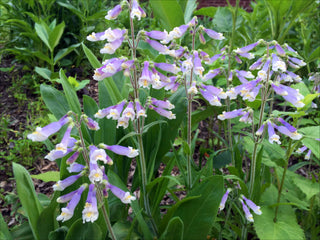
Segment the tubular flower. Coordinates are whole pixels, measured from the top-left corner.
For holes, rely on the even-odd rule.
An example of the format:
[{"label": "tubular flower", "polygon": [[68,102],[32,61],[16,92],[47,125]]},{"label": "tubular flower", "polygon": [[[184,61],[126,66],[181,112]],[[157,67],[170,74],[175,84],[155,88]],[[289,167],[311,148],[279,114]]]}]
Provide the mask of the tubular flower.
[{"label": "tubular flower", "polygon": [[168,38],[163,41],[164,44],[165,42],[165,44],[169,42],[173,39],[177,39],[182,37],[185,33],[189,27],[189,25],[182,25],[178,27],[175,27],[171,32],[170,30]]},{"label": "tubular flower", "polygon": [[250,111],[246,112],[239,120],[241,122],[248,123],[252,123],[252,112]]},{"label": "tubular flower", "polygon": [[221,53],[219,54],[217,54],[210,58],[208,62],[208,64],[211,64],[220,58],[223,54]]},{"label": "tubular flower", "polygon": [[122,112],[123,108],[126,103],[126,100],[123,100],[123,101],[116,105],[111,108],[109,114],[107,116],[108,119],[112,118],[114,120],[118,120]]},{"label": "tubular flower", "polygon": [[214,30],[204,28],[203,30],[210,38],[218,40],[222,40],[226,38],[222,35],[222,33],[215,32]]},{"label": "tubular flower", "polygon": [[283,48],[278,44],[276,44],[275,47],[276,50],[279,55],[283,57],[283,56],[287,55],[286,54]]},{"label": "tubular flower", "polygon": [[267,79],[268,72],[271,61],[272,60],[268,59],[267,60],[264,64],[262,70],[261,69],[258,73],[258,77],[262,79],[263,80]]},{"label": "tubular flower", "polygon": [[136,200],[136,197],[131,195],[129,192],[126,192],[119,188],[109,183],[108,186],[108,187],[116,197],[118,197],[122,202],[126,204],[130,203],[135,200]]},{"label": "tubular flower", "polygon": [[246,112],[242,109],[238,109],[228,112],[223,111],[223,113],[219,115],[218,114],[218,119],[222,120],[229,119],[230,119],[244,115]]},{"label": "tubular flower", "polygon": [[279,83],[272,83],[271,85],[275,92],[280,95],[287,101],[289,102],[296,107],[299,108],[303,107],[305,105],[301,100],[305,99],[303,98],[305,97],[298,92],[300,91],[281,84]]},{"label": "tubular flower", "polygon": [[168,111],[164,109],[159,107],[155,107],[151,105],[149,105],[149,108],[155,111],[160,115],[165,117],[169,119],[174,119],[176,118],[175,114],[174,114],[170,111]]},{"label": "tubular flower", "polygon": [[242,199],[244,199],[246,203],[249,207],[249,208],[253,210],[255,214],[259,215],[263,214],[262,213],[259,206],[258,206],[253,202],[249,199],[248,199],[243,195],[241,195]]},{"label": "tubular flower", "polygon": [[163,63],[154,63],[155,67],[159,68],[164,71],[170,72],[174,74],[176,74],[180,72],[181,71],[179,67],[178,68],[175,64]]},{"label": "tubular flower", "polygon": [[75,163],[70,164],[69,168],[68,166],[67,169],[69,172],[70,173],[75,173],[73,172],[77,173],[82,171],[85,167],[84,165],[74,162]]},{"label": "tubular flower", "polygon": [[187,91],[188,94],[194,94],[194,95],[198,93],[197,86],[196,88],[196,83],[197,82],[193,81],[191,86]]},{"label": "tubular flower", "polygon": [[128,30],[122,29],[124,30],[118,29],[114,29],[108,28],[105,32],[105,39],[109,42],[113,42],[122,38],[123,38],[127,31]]},{"label": "tubular flower", "polygon": [[107,16],[106,14],[105,19],[110,20],[116,19],[120,13],[121,13],[122,9],[121,5],[116,5],[113,9],[109,10]]},{"label": "tubular flower", "polygon": [[56,191],[62,191],[66,188],[71,185],[79,179],[83,174],[82,173],[78,173],[80,174],[70,176],[63,180],[59,180],[54,186],[53,184],[53,190]]},{"label": "tubular flower", "polygon": [[256,42],[241,48],[237,48],[237,49],[233,51],[238,54],[242,54],[247,53],[257,46],[259,43],[259,41]]},{"label": "tubular flower", "polygon": [[149,69],[149,63],[150,62],[146,61],[145,60],[144,65],[141,76],[138,81],[139,83],[139,87],[148,88],[151,83],[151,74],[152,74]]},{"label": "tubular flower", "polygon": [[60,215],[56,218],[57,221],[61,221],[63,222],[68,220],[73,216],[75,207],[76,207],[80,200],[82,192],[83,192],[87,185],[88,184],[83,184],[72,197],[70,201],[67,205],[66,207],[61,209],[62,211]]},{"label": "tubular flower", "polygon": [[95,118],[99,118],[100,119],[106,117],[108,114],[109,116],[110,110],[114,107],[112,106],[102,109],[97,110],[99,111],[94,115]]},{"label": "tubular flower", "polygon": [[137,100],[136,98],[135,103],[137,114],[136,113],[137,117],[138,119],[140,116],[145,117],[147,117],[145,109],[142,107],[138,99]]},{"label": "tubular flower", "polygon": [[258,136],[261,136],[264,130],[265,126],[265,124],[262,124],[260,128],[257,130],[255,134]]},{"label": "tubular flower", "polygon": [[135,149],[131,147],[126,147],[118,145],[114,145],[108,146],[110,145],[101,144],[101,148],[102,146],[103,148],[111,151],[119,155],[123,155],[129,157],[129,158],[133,158],[139,155],[139,150]]},{"label": "tubular flower", "polygon": [[286,70],[286,66],[284,60],[283,62],[280,58],[279,59],[277,55],[273,53],[272,56],[272,70],[276,72],[277,71],[285,72]]},{"label": "tubular flower", "polygon": [[164,40],[164,39],[168,38],[168,33],[165,29],[162,33],[162,31],[151,30],[153,31],[148,32],[144,32],[145,35],[151,38],[158,40]]},{"label": "tubular flower", "polygon": [[245,203],[244,203],[242,199],[239,199],[242,205],[243,210],[245,214],[246,219],[250,222],[254,222],[254,221],[253,217]]},{"label": "tubular flower", "polygon": [[112,159],[106,154],[105,150],[97,148],[96,146],[92,145],[90,147],[89,145],[90,152],[89,156],[90,158],[90,162],[97,162],[99,160],[104,162],[104,164],[112,165],[113,163]]},{"label": "tubular flower", "polygon": [[206,85],[202,84],[201,87],[208,91],[214,95],[215,95],[222,99],[226,99],[227,97],[226,91],[225,93],[222,88],[217,88],[211,85]]},{"label": "tubular flower", "polygon": [[164,100],[160,100],[153,98],[151,98],[151,103],[156,106],[161,108],[165,108],[170,110],[175,108],[176,107],[172,104],[171,104],[169,100],[163,101]]},{"label": "tubular flower", "polygon": [[230,188],[228,188],[226,192],[223,196],[219,206],[219,210],[221,211],[225,208],[225,204],[228,198],[229,193],[233,190]]},{"label": "tubular flower", "polygon": [[80,152],[79,151],[75,151],[66,161],[67,164],[69,165],[75,162],[79,156]]},{"label": "tubular flower", "polygon": [[84,209],[82,212],[83,223],[88,222],[93,222],[97,220],[99,215],[98,209],[97,207],[96,190],[94,184],[90,184],[88,193],[87,198]]},{"label": "tubular flower", "polygon": [[212,92],[205,90],[200,89],[200,92],[203,97],[208,101],[210,105],[215,106],[220,106],[222,105],[220,101],[220,99],[216,94],[215,96]]},{"label": "tubular flower", "polygon": [[310,148],[307,153],[308,154],[306,154],[304,159],[306,160],[310,160],[311,154],[312,152]]},{"label": "tubular flower", "polygon": [[262,58],[260,58],[250,66],[249,69],[249,70],[253,71],[251,70],[260,69],[261,68],[263,63]]},{"label": "tubular flower", "polygon": [[87,126],[90,130],[96,130],[96,131],[100,129],[100,128],[97,122],[90,118],[91,117],[86,117],[85,120],[85,122]]},{"label": "tubular flower", "polygon": [[195,51],[194,54],[194,70],[195,74],[201,77],[204,70],[204,69],[201,64],[201,60],[197,51]]},{"label": "tubular flower", "polygon": [[32,133],[27,135],[27,138],[33,141],[45,141],[50,136],[53,134],[54,134],[60,130],[62,126],[66,124],[71,120],[68,116],[69,115],[64,115],[61,119],[56,122],[53,122],[49,124],[42,128],[41,127],[37,127],[36,129],[37,130]]},{"label": "tubular flower", "polygon": [[141,5],[139,5],[137,0],[133,0],[132,2],[132,6],[130,14],[130,16],[133,20],[135,16],[136,17],[137,17],[139,21],[141,18],[142,17],[146,17],[146,13],[145,12],[140,6]]},{"label": "tubular flower", "polygon": [[289,62],[292,62],[294,64],[299,65],[297,66],[302,67],[306,65],[306,63],[304,61],[297,58],[292,57],[288,57]]},{"label": "tubular flower", "polygon": [[90,161],[89,167],[90,171],[89,175],[89,179],[92,184],[95,184],[97,181],[98,183],[102,182],[103,178],[103,173],[101,169],[97,163],[98,162],[92,161]]},{"label": "tubular flower", "polygon": [[58,197],[56,201],[59,203],[64,203],[70,201],[74,195],[78,192],[78,189],[62,196]]},{"label": "tubular flower", "polygon": [[93,32],[88,36],[87,35],[87,40],[90,41],[94,42],[97,41],[101,41],[106,39],[106,35],[105,32],[106,31],[97,33]]},{"label": "tubular flower", "polygon": [[135,117],[135,112],[133,102],[129,102],[129,103],[125,109],[123,110],[122,117],[129,119],[131,119],[133,121]]},{"label": "tubular flower", "polygon": [[267,122],[268,128],[269,141],[272,145],[274,141],[279,144],[281,144],[279,135],[276,134],[274,130],[274,127],[277,126],[269,121]]},{"label": "tubular flower", "polygon": [[302,153],[306,150],[308,149],[305,145],[303,146],[296,151],[298,153]]},{"label": "tubular flower", "polygon": [[121,45],[124,39],[124,37],[121,38],[116,40],[112,42],[110,42],[106,44],[105,45],[100,51],[100,53],[104,54],[104,53],[108,54],[112,54],[115,53],[115,52]]},{"label": "tubular flower", "polygon": [[205,74],[202,78],[203,81],[206,81],[212,79],[218,75],[219,73],[220,75],[221,69],[219,68],[217,69],[209,70],[207,74]]}]

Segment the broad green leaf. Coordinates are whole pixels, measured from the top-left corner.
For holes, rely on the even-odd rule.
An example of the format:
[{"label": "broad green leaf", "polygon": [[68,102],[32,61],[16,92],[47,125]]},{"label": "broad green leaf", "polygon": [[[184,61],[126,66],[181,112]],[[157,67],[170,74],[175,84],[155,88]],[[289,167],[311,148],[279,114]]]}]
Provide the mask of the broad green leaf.
[{"label": "broad green leaf", "polygon": [[304,178],[301,176],[297,174],[291,172],[289,173],[292,180],[295,184],[295,185],[299,187],[302,192],[306,195],[307,200],[310,200],[311,197],[320,193],[320,187],[319,182],[313,182],[309,179]]},{"label": "broad green leaf", "polygon": [[88,49],[84,43],[82,43],[82,47],[86,56],[88,59],[90,63],[93,68],[98,68],[102,66],[102,64],[100,62],[92,52],[89,48]]},{"label": "broad green leaf", "polygon": [[49,110],[53,113],[56,118],[59,119],[66,114],[69,110],[68,104],[66,98],[61,92],[54,88],[48,85],[42,84],[41,83],[40,90],[41,96]]},{"label": "broad green leaf", "polygon": [[184,24],[184,15],[181,8],[180,4],[175,0],[164,0],[160,1],[156,0],[150,0],[149,2],[151,7],[153,11],[154,17],[157,19],[159,19],[163,27],[168,31],[172,30],[174,27],[179,26]]},{"label": "broad green leaf", "polygon": [[184,225],[182,220],[178,217],[173,217],[169,222],[167,227],[164,232],[159,239],[160,240],[183,240]]},{"label": "broad green leaf", "polygon": [[320,47],[317,47],[311,54],[307,60],[306,59],[307,63],[309,63],[316,60],[320,58]]},{"label": "broad green leaf", "polygon": [[85,240],[89,239],[100,240],[102,239],[102,233],[100,227],[95,223],[84,223],[83,224],[82,219],[78,219],[77,221],[73,223],[73,224],[70,228],[65,239],[66,240],[75,240],[73,239],[81,240]]},{"label": "broad green leaf", "polygon": [[320,157],[320,141],[319,141],[315,139],[320,139],[320,126],[314,126],[310,127],[300,128],[299,131],[300,132],[303,134],[304,134],[305,138],[302,139],[302,143],[310,149],[315,156],[319,159]]},{"label": "broad green leaf", "polygon": [[184,21],[186,25],[192,18],[193,13],[194,11],[197,7],[197,1],[195,0],[188,0],[186,4],[186,6],[184,10],[183,9],[184,15]]},{"label": "broad green leaf", "polygon": [[33,55],[42,60],[47,62],[47,63],[51,65],[52,64],[53,64],[52,60],[50,59],[48,55],[46,55],[43,53],[39,51],[34,51],[36,52],[32,52],[32,56]]},{"label": "broad green leaf", "polygon": [[63,22],[58,25],[49,33],[49,37],[48,42],[49,40],[50,49],[54,50],[54,49],[58,44],[64,31],[65,25],[65,23]]},{"label": "broad green leaf", "polygon": [[261,198],[263,205],[261,207],[262,215],[254,215],[254,227],[259,239],[263,240],[276,239],[286,239],[291,240],[305,239],[303,230],[302,230],[297,222],[296,217],[294,211],[291,206],[287,205],[280,205],[277,218],[277,222],[274,222],[275,212],[275,208],[269,206],[276,203],[276,199],[278,194],[277,190],[274,186],[270,186],[263,194]]},{"label": "broad green leaf", "polygon": [[205,7],[203,8],[202,8],[198,10],[197,9],[194,13],[194,15],[200,15],[207,16],[213,18],[214,18],[215,15],[218,9],[217,7]]},{"label": "broad green leaf", "polygon": [[58,4],[66,8],[76,15],[81,19],[81,21],[85,22],[86,18],[85,20],[85,14],[83,12],[76,8],[71,4],[67,2],[68,3],[60,2],[59,0]]},{"label": "broad green leaf", "polygon": [[69,106],[69,109],[80,116],[81,114],[81,109],[77,94],[71,85],[68,81],[66,76],[63,70],[61,69],[59,73],[60,77],[61,81],[62,79],[62,84],[65,95]]},{"label": "broad green leaf", "polygon": [[24,167],[19,164],[13,162],[12,164],[14,175],[16,182],[17,192],[21,203],[27,215],[31,229],[32,229],[33,235],[35,239],[39,239],[39,236],[37,226],[37,222],[40,215],[43,209],[39,201],[34,188],[33,183],[30,176],[28,172]]},{"label": "broad green leaf", "polygon": [[224,167],[230,163],[231,163],[232,159],[231,161],[231,155],[230,151],[224,151],[219,154],[213,157],[213,167],[217,169]]},{"label": "broad green leaf", "polygon": [[57,62],[67,55],[71,52],[76,48],[80,46],[80,42],[79,44],[74,44],[66,48],[59,50],[57,54],[55,55],[54,60],[54,65],[58,63]]},{"label": "broad green leaf", "polygon": [[56,200],[60,194],[60,192],[56,191],[58,192],[55,192],[53,197],[48,207],[45,208],[41,213],[38,219],[37,225],[40,239],[48,239],[50,232],[55,230],[58,226],[58,222],[56,220],[56,211],[58,204]]},{"label": "broad green leaf", "polygon": [[46,28],[43,24],[37,23],[35,23],[35,28],[36,32],[39,37],[45,44],[50,50],[51,51],[52,51],[51,46],[50,48],[49,37],[48,27]]},{"label": "broad green leaf", "polygon": [[98,106],[95,100],[92,98],[86,95],[84,95],[83,98],[83,108],[84,112],[88,117],[93,118],[94,118],[94,116],[98,111]]},{"label": "broad green leaf", "polygon": [[11,234],[13,239],[22,240],[33,240],[36,238],[33,235],[32,230],[31,230],[29,222],[24,222],[23,224],[13,227],[10,231]]},{"label": "broad green leaf", "polygon": [[45,79],[50,80],[51,80],[51,71],[49,69],[45,68],[35,67],[35,72],[37,73]]},{"label": "broad green leaf", "polygon": [[[219,32],[231,32],[232,30],[232,14],[228,8],[223,8],[219,7],[212,21],[212,22],[215,26],[215,30]],[[238,29],[241,25],[243,18],[240,16],[238,16],[236,22],[235,30],[236,29]]]},{"label": "broad green leaf", "polygon": [[60,180],[60,172],[56,171],[48,171],[48,172],[37,174],[39,175],[31,175],[31,177],[35,179],[39,179],[45,182],[49,182],[52,181],[56,182]]},{"label": "broad green leaf", "polygon": [[0,240],[11,240],[13,239],[10,233],[7,225],[3,218],[2,213],[0,213]]},{"label": "broad green leaf", "polygon": [[223,184],[223,180],[222,176],[213,176],[204,180],[197,186],[191,190],[187,197],[194,196],[200,196],[200,197],[186,202],[180,205],[174,213],[174,216],[180,217],[184,224],[184,239],[188,240],[201,239],[205,239],[211,228],[215,218],[218,212],[219,205],[222,198],[224,189]]}]

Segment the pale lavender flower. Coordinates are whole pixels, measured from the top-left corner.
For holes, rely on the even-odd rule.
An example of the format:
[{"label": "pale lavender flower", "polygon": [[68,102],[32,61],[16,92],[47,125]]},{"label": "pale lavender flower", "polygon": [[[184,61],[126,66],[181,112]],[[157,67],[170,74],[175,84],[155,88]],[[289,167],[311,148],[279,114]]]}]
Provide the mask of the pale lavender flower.
[{"label": "pale lavender flower", "polygon": [[215,32],[214,30],[203,28],[205,29],[203,29],[210,38],[218,40],[222,40],[226,38],[222,35],[222,33]]},{"label": "pale lavender flower", "polygon": [[248,123],[252,123],[252,112],[250,111],[246,112],[239,120],[241,122]]},{"label": "pale lavender flower", "polygon": [[305,145],[303,146],[296,151],[298,153],[303,153],[306,149],[307,151],[307,147]]},{"label": "pale lavender flower", "polygon": [[233,51],[238,54],[248,53],[250,51],[259,44],[259,41],[256,42],[241,48],[237,48],[237,49]]},{"label": "pale lavender flower", "polygon": [[194,95],[198,93],[198,90],[196,85],[196,81],[193,81],[190,87],[188,88],[187,93],[190,94],[194,94]]},{"label": "pale lavender flower", "polygon": [[222,120],[229,119],[230,119],[244,115],[246,112],[242,109],[238,109],[228,112],[223,111],[223,113],[219,115],[218,114],[218,119]]},{"label": "pale lavender flower", "polygon": [[90,117],[86,117],[88,118],[85,118],[85,122],[87,126],[90,130],[96,130],[96,131],[100,129],[100,128],[97,122],[90,118]]},{"label": "pale lavender flower", "polygon": [[200,40],[201,44],[205,44],[206,42],[206,41],[203,34],[202,33],[201,31],[199,34],[199,42]]},{"label": "pale lavender flower", "polygon": [[80,174],[70,176],[64,179],[65,180],[60,180],[55,184],[53,186],[53,190],[56,191],[62,191],[66,188],[71,185],[75,182],[82,176],[83,176],[83,173],[78,173]]},{"label": "pale lavender flower", "polygon": [[222,53],[218,54],[217,54],[210,58],[209,64],[211,64],[221,57],[222,55]]},{"label": "pale lavender flower", "polygon": [[288,57],[289,60],[295,64],[301,67],[306,65],[306,64],[303,60],[293,57]]},{"label": "pale lavender flower", "polygon": [[284,85],[277,83],[276,84],[272,83],[271,85],[275,92],[280,95],[287,101],[293,104],[295,107],[300,108],[304,106],[305,104],[300,100],[304,99],[304,96],[299,93],[299,90],[294,89]]},{"label": "pale lavender flower", "polygon": [[146,36],[147,36],[154,39],[159,40],[163,40],[167,38],[168,38],[168,32],[166,30],[162,31],[164,32],[160,31],[153,30],[149,32],[144,32]]},{"label": "pale lavender flower", "polygon": [[[263,80],[265,80],[267,77],[267,75],[271,61],[270,59],[267,59],[263,66],[263,67],[258,73],[258,77],[262,79]],[[269,77],[272,75],[270,74],[269,74],[270,76]]]},{"label": "pale lavender flower", "polygon": [[277,52],[280,56],[285,56],[286,54],[283,48],[278,44],[277,45],[276,43],[275,48]]},{"label": "pale lavender flower", "polygon": [[265,124],[262,124],[258,130],[257,130],[255,134],[258,136],[261,136],[264,130],[265,126]]},{"label": "pale lavender flower", "polygon": [[164,82],[161,81],[161,75],[162,77],[165,76],[160,73],[154,68],[152,70],[151,80],[151,84],[154,89],[160,89],[165,86]]},{"label": "pale lavender flower", "polygon": [[80,152],[78,151],[74,152],[66,161],[67,164],[69,165],[75,162],[79,156]]},{"label": "pale lavender flower", "polygon": [[189,55],[186,60],[183,61],[181,67],[183,73],[190,72],[193,67],[193,56],[191,55]]},{"label": "pale lavender flower", "polygon": [[222,105],[220,101],[220,98],[208,91],[203,91],[205,90],[200,89],[200,92],[203,97],[208,101],[210,105],[215,106],[220,106]]},{"label": "pale lavender flower", "polygon": [[126,147],[118,145],[111,145],[101,144],[101,148],[102,147],[115,153],[119,155],[128,156],[126,157],[132,158],[137,157],[135,156],[139,155],[139,150],[135,149],[131,147]]},{"label": "pale lavender flower", "polygon": [[234,56],[236,61],[240,64],[242,63],[242,60],[236,55]]},{"label": "pale lavender flower", "polygon": [[75,163],[70,164],[69,168],[68,166],[67,169],[69,172],[70,173],[77,173],[82,171],[85,167],[84,165],[74,162]]},{"label": "pale lavender flower", "polygon": [[195,51],[194,54],[194,59],[193,63],[194,67],[194,73],[199,76],[201,77],[204,70],[204,69],[201,64],[201,60],[197,51]]},{"label": "pale lavender flower", "polygon": [[125,29],[121,30],[123,29],[114,29],[108,28],[105,32],[105,36],[104,36],[107,41],[110,42],[110,43],[123,38],[124,36],[127,32],[127,30]]},{"label": "pale lavender flower", "polygon": [[62,152],[64,151],[54,149],[49,152],[44,158],[49,160],[52,161],[53,161],[60,158],[64,157],[69,154],[69,153],[73,151],[73,149],[72,148],[68,148],[66,152]]},{"label": "pale lavender flower", "polygon": [[110,42],[106,44],[105,45],[100,51],[100,53],[104,54],[104,53],[108,54],[112,54],[115,53],[115,52],[121,45],[124,39],[124,37],[121,38],[116,40],[112,42]]},{"label": "pale lavender flower", "polygon": [[176,58],[181,58],[184,54],[186,50],[184,50],[186,49],[180,46],[179,49],[173,50],[172,51],[169,55]]},{"label": "pale lavender flower", "polygon": [[123,127],[124,129],[128,127],[129,125],[129,118],[128,118],[124,116],[123,116],[119,118],[118,117],[118,122],[116,127],[119,128],[119,127]]},{"label": "pale lavender flower", "polygon": [[57,221],[61,221],[63,222],[69,220],[73,216],[75,207],[76,207],[80,200],[82,192],[83,192],[87,185],[88,184],[83,184],[72,197],[70,201],[67,205],[66,207],[61,209],[62,212],[61,213],[56,219]]},{"label": "pale lavender flower", "polygon": [[108,119],[112,118],[113,120],[117,120],[120,116],[122,112],[123,108],[126,103],[126,100],[123,100],[123,101],[116,105],[112,108],[107,116]]},{"label": "pale lavender flower", "polygon": [[62,196],[58,197],[56,201],[59,203],[65,203],[71,200],[74,195],[78,192],[78,189]]},{"label": "pale lavender flower", "polygon": [[170,54],[175,52],[173,51],[168,49],[168,47],[154,40],[146,39],[145,41],[149,44],[151,44],[149,45],[160,53],[165,54]]},{"label": "pale lavender flower", "polygon": [[99,111],[94,115],[95,118],[99,118],[99,119],[103,118],[108,115],[109,115],[110,111],[114,106],[112,106],[102,109],[97,110]]},{"label": "pale lavender flower", "polygon": [[171,104],[169,100],[163,101],[164,100],[160,100],[153,98],[151,98],[151,103],[156,106],[161,108],[165,108],[170,110],[175,108],[176,107],[172,104]]},{"label": "pale lavender flower", "polygon": [[279,144],[281,144],[279,135],[276,134],[274,130],[274,128],[276,125],[272,123],[269,121],[267,122],[268,128],[269,141],[272,145],[274,141],[275,142]]},{"label": "pale lavender flower", "polygon": [[273,53],[272,56],[272,70],[275,71],[275,72],[280,70],[281,72],[285,72],[286,70],[286,66],[284,60],[283,62],[280,58],[279,59],[277,55]]},{"label": "pale lavender flower", "polygon": [[168,78],[170,80],[165,84],[164,89],[167,90],[171,90],[171,92],[175,92],[178,88],[180,84],[177,82],[176,81],[177,76],[176,78],[176,76],[172,76]]},{"label": "pale lavender flower", "polygon": [[123,110],[122,117],[124,117],[132,120],[133,121],[135,117],[135,112],[133,102],[129,102],[129,103],[125,109]]},{"label": "pale lavender flower", "polygon": [[156,111],[159,115],[163,116],[169,119],[174,119],[176,118],[175,114],[174,114],[170,111],[168,111],[164,109],[159,107],[155,107],[151,105],[149,105],[149,108]]},{"label": "pale lavender flower", "polygon": [[306,160],[310,160],[311,155],[312,151],[309,149],[307,154],[306,154],[304,159]]},{"label": "pale lavender flower", "polygon": [[116,5],[113,9],[109,10],[107,16],[106,14],[105,19],[110,20],[116,19],[120,13],[121,13],[122,9],[121,5]]},{"label": "pale lavender flower", "polygon": [[242,199],[239,199],[242,205],[243,210],[245,214],[246,219],[250,222],[254,222],[254,221],[253,217],[248,208],[245,204]]},{"label": "pale lavender flower", "polygon": [[249,199],[248,199],[243,195],[241,195],[241,196],[245,201],[248,206],[258,215],[261,215],[262,213],[259,206],[257,206],[254,202]]},{"label": "pale lavender flower", "polygon": [[276,119],[281,123],[291,132],[296,132],[297,130],[297,129],[283,119],[284,118],[279,117],[279,118]]},{"label": "pale lavender flower", "polygon": [[263,63],[262,58],[260,58],[250,66],[249,69],[249,70],[253,71],[251,70],[260,69],[261,68]]},{"label": "pale lavender flower", "polygon": [[132,202],[132,201],[136,200],[136,197],[131,195],[129,192],[126,192],[119,188],[109,183],[108,186],[108,187],[116,197],[120,199],[123,203],[127,204]]},{"label": "pale lavender flower", "polygon": [[163,42],[166,43],[167,43],[173,39],[181,38],[185,33],[189,27],[189,25],[182,25],[178,27],[175,27],[171,32],[170,30],[168,38]]},{"label": "pale lavender flower", "polygon": [[201,52],[199,54],[201,55],[199,55],[204,62],[208,64],[209,62],[210,64],[210,61],[209,54],[203,51],[199,51]]},{"label": "pale lavender flower", "polygon": [[130,14],[130,16],[133,20],[135,16],[136,17],[138,18],[139,21],[141,18],[142,17],[146,17],[146,13],[145,12],[139,5],[137,0],[133,0],[132,2],[132,6]]},{"label": "pale lavender flower", "polygon": [[142,107],[138,99],[136,99],[135,102],[136,109],[137,115],[136,113],[137,118],[141,116],[146,117],[147,117],[145,109]]},{"label": "pale lavender flower", "polygon": [[139,83],[139,87],[141,87],[148,88],[151,83],[151,74],[152,74],[149,69],[149,63],[150,62],[146,61],[145,60],[144,65],[141,76],[138,81]]},{"label": "pale lavender flower", "polygon": [[106,39],[106,36],[105,31],[103,32],[97,32],[99,33],[92,32],[89,36],[88,35],[86,39],[89,41],[95,42],[96,41],[101,41]]},{"label": "pale lavender flower", "polygon": [[238,55],[240,55],[242,57],[249,59],[249,60],[254,58],[254,54],[250,53],[238,53]]},{"label": "pale lavender flower", "polygon": [[112,159],[106,154],[105,150],[97,148],[96,146],[92,145],[89,146],[90,152],[89,156],[90,158],[90,162],[97,162],[99,160],[104,162],[104,164],[112,165],[113,163]]},{"label": "pale lavender flower", "polygon": [[288,50],[289,51],[294,53],[297,54],[297,53],[298,52],[293,49],[287,44],[285,44],[285,46]]},{"label": "pale lavender flower", "polygon": [[27,138],[33,141],[45,141],[50,136],[55,133],[59,131],[63,125],[67,124],[71,119],[67,116],[69,115],[64,115],[60,120],[51,123],[42,128],[41,127],[37,127],[36,129],[37,130],[32,133],[27,135]]},{"label": "pale lavender flower", "polygon": [[99,215],[98,209],[97,207],[96,190],[94,184],[90,184],[88,193],[87,198],[84,209],[82,212],[83,223],[88,222],[93,222],[97,220]]},{"label": "pale lavender flower", "polygon": [[292,139],[294,140],[298,140],[302,138],[302,135],[297,132],[298,131],[292,132],[285,126],[277,126],[277,129],[279,132],[288,136]]},{"label": "pale lavender flower", "polygon": [[64,155],[67,151],[67,149],[69,145],[69,142],[71,138],[70,136],[72,128],[74,127],[74,124],[69,124],[62,139],[60,143],[56,145],[55,150],[58,151],[62,151]]},{"label": "pale lavender flower", "polygon": [[102,182],[103,178],[103,173],[96,161],[90,161],[89,166],[90,173],[89,174],[89,179],[92,184],[95,184],[97,181],[98,183]]},{"label": "pale lavender flower", "polygon": [[226,192],[223,196],[219,206],[219,210],[221,211],[225,208],[225,204],[228,198],[229,193],[233,190],[230,188],[228,188]]},{"label": "pale lavender flower", "polygon": [[224,92],[222,88],[218,88],[211,85],[206,85],[202,84],[201,87],[208,91],[214,95],[215,95],[222,99],[226,99],[227,98],[227,94]]},{"label": "pale lavender flower", "polygon": [[302,78],[301,80],[301,77],[290,71],[287,71],[288,76],[289,76],[296,82],[301,82]]},{"label": "pale lavender flower", "polygon": [[174,74],[176,74],[180,72],[181,71],[179,67],[178,68],[175,64],[163,63],[154,63],[154,66],[159,68],[164,71],[170,72]]},{"label": "pale lavender flower", "polygon": [[221,70],[220,68],[216,68],[218,69],[209,70],[207,74],[205,74],[202,78],[203,81],[206,81],[212,79],[218,75],[219,73],[220,75]]}]

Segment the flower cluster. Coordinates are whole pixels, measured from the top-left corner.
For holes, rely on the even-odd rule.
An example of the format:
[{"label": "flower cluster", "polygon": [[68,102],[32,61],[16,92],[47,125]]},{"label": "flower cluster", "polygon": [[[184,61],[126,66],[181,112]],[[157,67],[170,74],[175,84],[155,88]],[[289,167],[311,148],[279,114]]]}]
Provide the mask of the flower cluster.
[{"label": "flower cluster", "polygon": [[[35,132],[28,135],[28,138],[34,141],[43,141],[60,130],[64,125],[68,124],[67,128],[61,141],[45,158],[51,161],[70,155],[66,162],[68,166],[67,169],[70,173],[77,173],[62,180],[53,185],[54,191],[63,191],[82,177],[88,177],[90,184],[83,184],[76,190],[59,197],[57,200],[60,203],[68,203],[66,207],[62,208],[62,212],[57,218],[58,221],[67,221],[73,216],[74,210],[80,200],[82,194],[87,187],[89,188],[86,203],[82,213],[83,222],[92,222],[98,219],[97,194],[98,189],[102,189],[104,196],[108,197],[108,190],[110,189],[114,195],[118,197],[123,203],[129,203],[135,199],[135,197],[108,182],[108,176],[105,173],[105,168],[102,164],[112,165],[113,161],[105,150],[110,151],[116,154],[126,156],[130,158],[134,158],[139,154],[137,150],[130,147],[126,147],[118,145],[111,145],[100,144],[99,147],[91,145],[87,148],[81,140],[77,140],[70,136],[73,127],[82,125],[72,119],[73,112],[64,116],[59,120],[44,127],[37,127]],[[84,121],[89,129],[94,130],[99,130],[98,123],[83,114],[80,121]],[[89,152],[87,160],[86,158],[87,154],[84,154],[85,164],[77,162],[79,155],[85,152]]]},{"label": "flower cluster", "polygon": [[[253,222],[254,221],[253,216],[250,211],[249,208],[252,209],[255,214],[259,215],[263,214],[262,213],[259,206],[257,206],[254,202],[247,198],[243,195],[241,195],[239,199],[240,202],[242,206],[246,218],[249,222]],[[223,196],[219,206],[219,210],[222,211],[225,207],[226,202],[228,198],[229,194],[232,190],[231,188],[228,188],[226,192]]]}]

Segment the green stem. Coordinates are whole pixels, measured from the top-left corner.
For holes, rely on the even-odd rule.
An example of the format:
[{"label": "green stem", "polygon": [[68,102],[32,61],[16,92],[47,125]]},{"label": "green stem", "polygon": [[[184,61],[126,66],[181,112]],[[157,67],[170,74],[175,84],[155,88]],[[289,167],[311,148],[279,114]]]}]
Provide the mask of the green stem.
[{"label": "green stem", "polygon": [[289,142],[289,144],[287,152],[287,157],[285,163],[284,169],[281,181],[280,186],[278,190],[277,207],[276,205],[275,213],[274,222],[277,222],[277,218],[279,206],[279,202],[280,202],[281,195],[283,188],[285,178],[288,167],[289,158],[290,158],[293,149],[292,148],[292,139],[290,139]]}]

